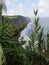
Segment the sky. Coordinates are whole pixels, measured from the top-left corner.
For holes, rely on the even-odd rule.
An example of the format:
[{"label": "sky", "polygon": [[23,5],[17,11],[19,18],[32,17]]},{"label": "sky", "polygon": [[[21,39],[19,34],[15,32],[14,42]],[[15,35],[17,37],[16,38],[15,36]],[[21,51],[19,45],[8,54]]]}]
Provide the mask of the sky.
[{"label": "sky", "polygon": [[[15,15],[20,15],[30,17],[34,17],[34,12],[33,14],[34,9],[39,9],[38,16],[43,17],[49,17],[49,0],[4,0],[6,5],[7,11],[7,15],[12,15],[10,16]],[[5,15],[5,12],[3,10],[3,15]]]}]

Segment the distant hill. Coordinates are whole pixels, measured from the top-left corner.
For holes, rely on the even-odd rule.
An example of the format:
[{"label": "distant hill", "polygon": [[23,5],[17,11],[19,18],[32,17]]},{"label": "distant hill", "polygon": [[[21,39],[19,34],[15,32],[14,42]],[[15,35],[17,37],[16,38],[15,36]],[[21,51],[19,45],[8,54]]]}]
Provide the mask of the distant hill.
[{"label": "distant hill", "polygon": [[11,23],[17,26],[20,26],[22,24],[26,24],[27,25],[30,21],[31,23],[31,19],[28,17],[26,17],[18,15],[19,16],[7,16],[8,20],[11,22],[13,22]]}]

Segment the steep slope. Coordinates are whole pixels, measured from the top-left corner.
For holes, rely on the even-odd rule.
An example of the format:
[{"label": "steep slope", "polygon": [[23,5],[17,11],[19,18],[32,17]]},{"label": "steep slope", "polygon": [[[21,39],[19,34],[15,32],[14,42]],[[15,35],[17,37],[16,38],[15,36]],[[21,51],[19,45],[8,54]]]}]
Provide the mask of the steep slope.
[{"label": "steep slope", "polygon": [[26,17],[18,15],[19,16],[7,16],[7,18],[8,18],[10,22],[13,22],[11,23],[17,26],[20,26],[22,24],[27,24],[32,21],[31,20],[29,17]]}]

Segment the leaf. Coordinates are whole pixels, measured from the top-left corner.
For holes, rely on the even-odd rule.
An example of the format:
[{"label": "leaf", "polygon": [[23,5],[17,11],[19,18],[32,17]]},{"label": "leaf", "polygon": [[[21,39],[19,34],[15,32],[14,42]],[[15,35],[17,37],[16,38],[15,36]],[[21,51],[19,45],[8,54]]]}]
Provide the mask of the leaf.
[{"label": "leaf", "polygon": [[1,44],[0,45],[0,65],[2,65],[6,63],[5,57],[3,51]]}]

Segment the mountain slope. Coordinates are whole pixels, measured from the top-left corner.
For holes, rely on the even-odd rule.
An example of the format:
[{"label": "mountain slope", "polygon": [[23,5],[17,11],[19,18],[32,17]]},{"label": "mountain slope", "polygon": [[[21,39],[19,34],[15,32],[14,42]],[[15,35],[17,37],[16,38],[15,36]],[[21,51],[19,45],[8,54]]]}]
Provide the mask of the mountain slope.
[{"label": "mountain slope", "polygon": [[26,17],[18,15],[19,16],[7,16],[8,20],[11,22],[13,22],[11,23],[17,26],[20,26],[22,24],[26,24],[27,25],[30,21],[31,23],[31,19],[28,17]]}]

